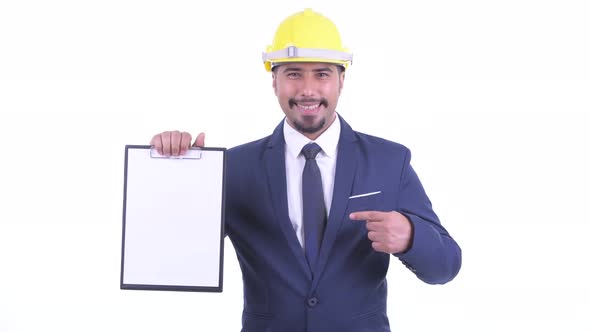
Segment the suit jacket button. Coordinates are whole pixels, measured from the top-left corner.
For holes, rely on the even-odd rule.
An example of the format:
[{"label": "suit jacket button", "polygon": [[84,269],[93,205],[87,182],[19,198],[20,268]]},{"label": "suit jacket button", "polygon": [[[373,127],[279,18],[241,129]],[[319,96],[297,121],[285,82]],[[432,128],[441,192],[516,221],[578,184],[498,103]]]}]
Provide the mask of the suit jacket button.
[{"label": "suit jacket button", "polygon": [[317,298],[316,297],[312,297],[307,300],[307,305],[310,307],[315,307],[319,302]]}]

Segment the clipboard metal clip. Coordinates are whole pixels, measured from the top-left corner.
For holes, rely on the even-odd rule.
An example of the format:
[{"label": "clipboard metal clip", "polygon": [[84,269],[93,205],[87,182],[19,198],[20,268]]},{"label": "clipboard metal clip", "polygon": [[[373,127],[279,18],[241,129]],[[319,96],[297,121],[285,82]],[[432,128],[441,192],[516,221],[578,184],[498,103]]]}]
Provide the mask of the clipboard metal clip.
[{"label": "clipboard metal clip", "polygon": [[201,159],[202,155],[202,150],[197,148],[189,148],[184,155],[176,156],[167,156],[159,154],[156,149],[152,147],[151,149],[150,147],[150,157],[153,158],[174,159]]}]

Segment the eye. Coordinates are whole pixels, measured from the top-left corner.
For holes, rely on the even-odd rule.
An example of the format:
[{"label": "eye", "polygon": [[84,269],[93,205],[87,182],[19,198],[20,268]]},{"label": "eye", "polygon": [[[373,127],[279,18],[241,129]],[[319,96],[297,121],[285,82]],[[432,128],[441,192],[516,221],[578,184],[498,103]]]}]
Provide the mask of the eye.
[{"label": "eye", "polygon": [[302,76],[301,75],[301,74],[297,72],[289,72],[288,74],[287,72],[287,77],[291,79],[296,79]]},{"label": "eye", "polygon": [[319,72],[318,74],[317,72],[317,77],[322,79],[326,79],[330,77],[330,75],[328,73],[324,72]]}]

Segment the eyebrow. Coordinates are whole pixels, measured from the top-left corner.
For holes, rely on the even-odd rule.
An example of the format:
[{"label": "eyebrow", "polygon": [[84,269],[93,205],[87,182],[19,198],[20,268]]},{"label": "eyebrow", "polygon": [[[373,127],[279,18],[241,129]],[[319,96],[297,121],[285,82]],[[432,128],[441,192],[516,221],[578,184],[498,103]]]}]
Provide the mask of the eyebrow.
[{"label": "eyebrow", "polygon": [[[312,69],[312,72],[333,72],[332,68],[330,67],[322,67],[320,68]],[[302,68],[298,67],[288,67],[286,68],[285,68],[284,72],[300,72],[304,71]]]}]

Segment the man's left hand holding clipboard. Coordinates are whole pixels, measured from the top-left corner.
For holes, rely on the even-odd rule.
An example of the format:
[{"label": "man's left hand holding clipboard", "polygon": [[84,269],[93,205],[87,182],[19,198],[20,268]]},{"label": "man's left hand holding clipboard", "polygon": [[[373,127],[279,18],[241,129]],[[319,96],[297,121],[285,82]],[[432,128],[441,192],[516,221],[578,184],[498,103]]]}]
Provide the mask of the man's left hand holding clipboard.
[{"label": "man's left hand holding clipboard", "polygon": [[[154,147],[159,154],[166,156],[176,156],[183,155],[190,147],[192,138],[190,134],[186,132],[174,131],[167,131],[156,135],[152,138],[150,145]],[[197,137],[192,147],[205,147],[205,133],[201,132]]]}]

